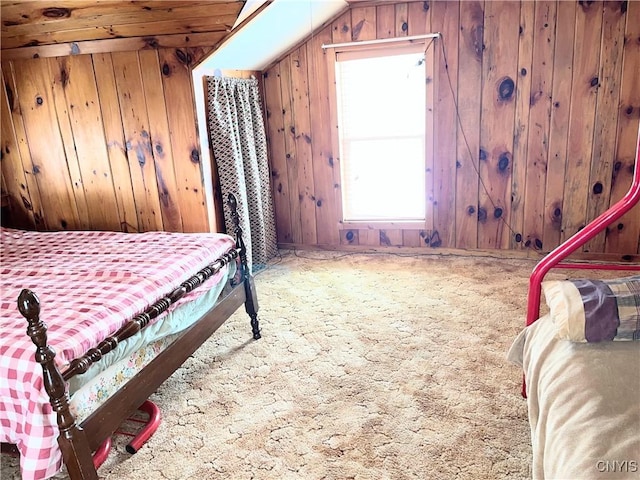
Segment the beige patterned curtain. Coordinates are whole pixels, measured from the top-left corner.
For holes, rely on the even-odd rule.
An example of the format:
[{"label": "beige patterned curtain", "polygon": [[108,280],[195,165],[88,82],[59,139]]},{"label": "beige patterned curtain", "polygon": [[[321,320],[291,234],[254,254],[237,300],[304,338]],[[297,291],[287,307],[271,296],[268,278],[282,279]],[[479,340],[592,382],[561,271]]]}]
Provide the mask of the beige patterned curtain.
[{"label": "beige patterned curtain", "polygon": [[[215,77],[207,77],[208,95],[208,115],[209,133],[220,180],[222,197],[226,199],[229,193],[233,193],[238,201],[238,211],[242,230],[247,249],[247,257],[251,268],[256,271],[265,267],[267,261],[276,254],[276,238],[274,212],[270,187],[266,138],[257,80]],[[224,214],[225,226],[230,234],[233,230],[233,223],[230,210],[224,201]]]}]

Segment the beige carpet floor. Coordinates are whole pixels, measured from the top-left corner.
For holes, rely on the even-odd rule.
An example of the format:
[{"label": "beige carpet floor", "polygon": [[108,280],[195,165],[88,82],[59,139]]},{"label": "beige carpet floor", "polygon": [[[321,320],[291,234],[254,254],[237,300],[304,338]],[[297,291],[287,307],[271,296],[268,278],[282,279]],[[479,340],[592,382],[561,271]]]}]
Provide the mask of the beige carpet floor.
[{"label": "beige carpet floor", "polygon": [[[505,360],[505,353],[524,322],[528,276],[534,264],[526,260],[505,260],[486,257],[414,256],[285,251],[268,269],[256,276],[263,339],[252,341],[245,311],[236,312],[152,398],[161,408],[164,422],[149,442],[135,456],[124,453],[122,438],[99,473],[105,479],[497,479],[521,479],[530,477],[530,441],[525,400],[519,395],[521,372]],[[15,461],[3,456],[2,478],[18,478]]]}]

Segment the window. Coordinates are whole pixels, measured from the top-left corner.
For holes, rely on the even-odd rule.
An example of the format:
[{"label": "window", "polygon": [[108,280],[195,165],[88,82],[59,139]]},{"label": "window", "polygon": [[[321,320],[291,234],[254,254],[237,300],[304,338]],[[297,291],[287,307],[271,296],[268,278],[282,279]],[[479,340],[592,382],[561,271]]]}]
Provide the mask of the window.
[{"label": "window", "polygon": [[336,107],[341,165],[342,223],[365,222],[424,222],[426,215],[426,181],[425,177],[427,114],[425,45],[407,43],[401,46],[364,49],[335,51]]}]

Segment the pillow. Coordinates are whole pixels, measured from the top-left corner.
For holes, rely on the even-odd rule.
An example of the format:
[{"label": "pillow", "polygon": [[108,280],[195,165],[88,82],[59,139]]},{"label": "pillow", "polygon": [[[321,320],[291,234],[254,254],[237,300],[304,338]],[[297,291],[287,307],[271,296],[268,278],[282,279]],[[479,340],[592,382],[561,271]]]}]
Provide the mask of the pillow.
[{"label": "pillow", "polygon": [[558,338],[579,342],[597,342],[615,340],[640,340],[640,275],[618,279],[602,280],[580,279],[542,282],[542,287],[552,320],[557,328]]}]

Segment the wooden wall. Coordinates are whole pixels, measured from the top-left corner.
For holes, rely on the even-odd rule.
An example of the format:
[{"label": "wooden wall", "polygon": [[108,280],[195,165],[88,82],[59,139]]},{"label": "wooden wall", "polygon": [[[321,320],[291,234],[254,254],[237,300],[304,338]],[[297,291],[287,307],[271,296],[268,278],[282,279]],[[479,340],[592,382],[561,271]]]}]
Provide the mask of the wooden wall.
[{"label": "wooden wall", "polygon": [[[279,243],[300,245],[423,246],[469,249],[501,249],[549,251],[623,196],[631,182],[640,113],[640,2],[603,1],[504,1],[431,1],[356,5],[263,72],[269,144]],[[337,208],[340,195],[339,155],[332,147],[328,83],[330,79],[322,44],[421,34],[440,31],[444,37],[432,45],[435,64],[434,160],[429,166],[428,217],[424,230],[377,229],[341,230]],[[610,253],[628,259],[640,252],[640,206],[587,245],[585,252]]]},{"label": "wooden wall", "polygon": [[45,58],[2,60],[2,169],[3,189],[10,197],[12,225],[45,230],[70,229],[99,229],[133,231],[163,230],[170,231],[209,231],[209,225],[201,167],[201,149],[197,131],[191,69],[211,48],[170,48]]}]

